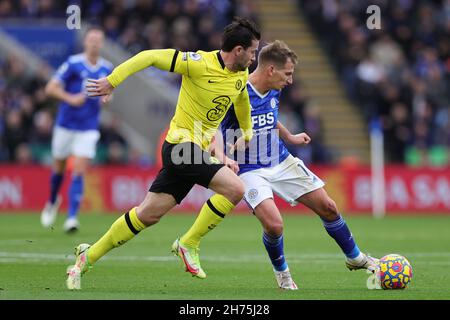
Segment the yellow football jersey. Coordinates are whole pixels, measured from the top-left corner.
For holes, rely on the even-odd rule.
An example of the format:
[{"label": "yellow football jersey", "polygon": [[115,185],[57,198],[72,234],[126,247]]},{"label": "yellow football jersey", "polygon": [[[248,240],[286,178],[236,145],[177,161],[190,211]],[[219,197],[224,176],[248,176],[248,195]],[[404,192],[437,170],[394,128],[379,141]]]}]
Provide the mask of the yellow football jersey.
[{"label": "yellow football jersey", "polygon": [[194,142],[203,149],[207,149],[220,123],[231,105],[235,105],[235,112],[241,128],[244,132],[247,142],[252,136],[251,109],[246,84],[248,76],[248,70],[236,72],[232,72],[226,68],[219,51],[207,52],[203,51],[191,52],[182,52],[172,49],[163,49],[161,50],[148,50],[142,52],[118,66],[107,79],[115,87],[131,74],[150,66],[154,66],[160,69],[178,73],[182,75],[182,82],[174,117],[172,118],[166,139],[169,143]]}]

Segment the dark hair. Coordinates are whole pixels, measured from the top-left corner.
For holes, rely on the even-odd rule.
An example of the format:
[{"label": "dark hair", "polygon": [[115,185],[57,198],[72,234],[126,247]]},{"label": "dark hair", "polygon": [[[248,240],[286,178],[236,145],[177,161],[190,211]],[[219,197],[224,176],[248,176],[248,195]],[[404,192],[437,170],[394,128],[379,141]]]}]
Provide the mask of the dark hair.
[{"label": "dark hair", "polygon": [[237,46],[242,46],[245,50],[252,45],[252,40],[260,40],[261,35],[259,29],[256,24],[249,20],[243,18],[235,17],[232,23],[226,26],[222,35],[222,40],[221,51],[229,52]]},{"label": "dark hair", "polygon": [[277,65],[277,66],[282,68],[289,58],[293,64],[297,64],[298,60],[298,56],[288,47],[286,43],[280,40],[275,40],[274,42],[270,43],[262,48],[259,53],[258,62],[260,64],[264,64],[270,61]]}]

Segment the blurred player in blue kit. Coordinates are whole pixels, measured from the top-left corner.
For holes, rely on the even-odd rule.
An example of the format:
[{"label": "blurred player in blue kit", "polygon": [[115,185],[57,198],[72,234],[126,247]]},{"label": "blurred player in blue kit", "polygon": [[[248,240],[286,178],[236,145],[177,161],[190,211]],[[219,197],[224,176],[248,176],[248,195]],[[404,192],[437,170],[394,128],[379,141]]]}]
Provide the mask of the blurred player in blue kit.
[{"label": "blurred player in blue kit", "polygon": [[99,122],[101,103],[99,97],[88,97],[85,88],[88,79],[100,79],[111,73],[114,65],[99,56],[104,43],[104,33],[101,28],[91,27],[84,36],[84,49],[82,53],[70,56],[59,68],[47,85],[45,90],[47,95],[60,101],[53,132],[52,143],[53,168],[50,180],[50,196],[41,214],[41,224],[47,228],[51,227],[55,222],[62,199],[59,193],[63,180],[66,160],[73,155],[73,168],[68,195],[69,205],[66,220],[63,227],[64,231],[71,232],[78,230],[79,224],[77,217],[83,195],[84,185],[83,178],[91,161],[96,155],[96,145],[100,137],[99,128]]},{"label": "blurred player in blue kit", "polygon": [[215,157],[238,173],[246,188],[244,199],[262,224],[263,230],[263,242],[272,263],[278,286],[283,289],[296,290],[297,286],[292,278],[284,255],[283,232],[283,219],[273,199],[273,192],[292,205],[302,203],[315,212],[322,220],[325,230],[336,242],[344,253],[347,267],[351,270],[364,269],[375,270],[378,260],[361,252],[356,243],[345,221],[338,211],[336,204],[328,195],[324,188],[324,182],[307,168],[303,161],[291,155],[282,141],[298,145],[308,144],[311,139],[306,133],[293,134],[278,121],[278,114],[280,94],[282,89],[293,82],[294,69],[298,59],[296,54],[283,42],[277,40],[261,49],[258,60],[258,67],[249,77],[247,84],[252,109],[251,113],[254,135],[247,150],[235,153],[232,146],[237,142],[235,132],[239,127],[232,107],[221,124],[221,131],[212,147]]}]

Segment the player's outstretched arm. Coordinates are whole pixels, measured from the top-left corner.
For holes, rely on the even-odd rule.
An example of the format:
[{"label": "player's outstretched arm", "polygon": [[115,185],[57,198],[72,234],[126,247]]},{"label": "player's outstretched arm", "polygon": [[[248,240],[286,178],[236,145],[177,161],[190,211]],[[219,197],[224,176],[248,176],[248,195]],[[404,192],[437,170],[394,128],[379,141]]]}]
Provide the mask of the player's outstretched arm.
[{"label": "player's outstretched arm", "polygon": [[110,84],[115,88],[128,77],[133,74],[142,70],[148,67],[153,66],[161,70],[170,71],[173,63],[173,60],[177,58],[178,51],[174,49],[159,49],[155,50],[148,50],[142,51],[131,58],[127,60],[115,68],[111,74],[107,78]]},{"label": "player's outstretched arm", "polygon": [[167,71],[173,71],[176,60],[178,55],[178,51],[174,49],[158,49],[156,50],[148,50],[142,51],[124,62],[115,68],[111,74],[105,78],[96,80],[94,79],[88,79],[89,83],[87,86],[89,96],[93,97],[98,96],[106,96],[102,101],[106,102],[114,89],[127,78],[131,75],[144,69],[151,66]]},{"label": "player's outstretched arm", "polygon": [[277,121],[277,125],[276,127],[279,131],[279,135],[282,140],[286,142],[291,144],[298,145],[308,144],[311,140],[311,139],[307,134],[303,132],[295,135],[291,134],[289,130],[280,123],[282,122]]}]

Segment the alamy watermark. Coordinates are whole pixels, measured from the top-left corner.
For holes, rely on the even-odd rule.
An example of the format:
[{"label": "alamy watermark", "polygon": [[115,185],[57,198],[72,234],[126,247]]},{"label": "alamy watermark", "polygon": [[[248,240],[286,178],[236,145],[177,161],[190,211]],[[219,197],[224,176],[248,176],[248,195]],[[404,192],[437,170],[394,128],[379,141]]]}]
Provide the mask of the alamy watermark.
[{"label": "alamy watermark", "polygon": [[81,29],[81,10],[79,6],[77,5],[69,5],[66,10],[66,14],[68,15],[66,21],[66,27],[70,30],[77,29]]},{"label": "alamy watermark", "polygon": [[381,10],[379,6],[377,5],[370,5],[369,7],[368,5],[366,12],[368,14],[372,14],[367,18],[366,22],[366,25],[369,30],[377,29],[381,29]]}]

